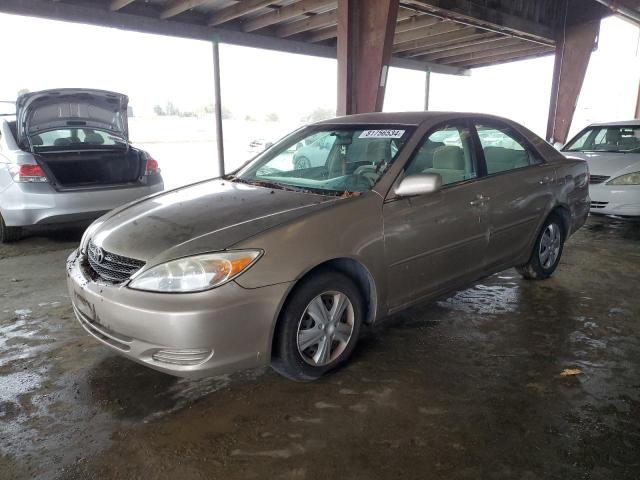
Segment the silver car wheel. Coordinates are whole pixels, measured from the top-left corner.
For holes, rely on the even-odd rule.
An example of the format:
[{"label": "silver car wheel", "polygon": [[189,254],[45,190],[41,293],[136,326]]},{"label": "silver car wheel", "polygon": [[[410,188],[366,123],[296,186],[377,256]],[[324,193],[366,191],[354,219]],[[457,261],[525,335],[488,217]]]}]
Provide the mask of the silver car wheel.
[{"label": "silver car wheel", "polygon": [[551,222],[544,230],[540,241],[539,250],[539,256],[540,264],[543,268],[547,269],[553,266],[559,255],[561,243],[561,231],[557,224]]},{"label": "silver car wheel", "polygon": [[313,366],[324,366],[334,361],[345,351],[353,333],[355,316],[353,306],[346,294],[335,291],[328,291],[317,296],[308,304],[298,324],[297,337],[297,344],[298,350],[305,362]]}]

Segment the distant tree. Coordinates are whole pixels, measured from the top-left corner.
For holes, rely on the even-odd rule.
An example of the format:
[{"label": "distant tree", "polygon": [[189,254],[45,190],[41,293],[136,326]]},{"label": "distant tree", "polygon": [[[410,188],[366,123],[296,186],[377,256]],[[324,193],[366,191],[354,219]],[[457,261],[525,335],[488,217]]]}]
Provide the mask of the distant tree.
[{"label": "distant tree", "polygon": [[27,88],[23,88],[19,90],[18,89],[17,95],[19,96],[28,93],[30,93],[30,90]]},{"label": "distant tree", "polygon": [[179,116],[180,114],[180,110],[170,101],[169,100],[166,104],[165,112],[166,110],[166,115],[173,116]]},{"label": "distant tree", "polygon": [[215,110],[215,108],[214,104],[208,104],[203,107],[203,110],[205,114],[213,114]]},{"label": "distant tree", "polygon": [[247,115],[245,117],[245,121],[255,121],[255,118],[251,117],[253,116]]},{"label": "distant tree", "polygon": [[300,119],[304,122],[312,123],[334,117],[336,112],[332,109],[319,107],[312,112],[307,116]]},{"label": "distant tree", "polygon": [[154,105],[153,109],[154,113],[158,116],[165,116],[166,114],[162,107],[159,105]]},{"label": "distant tree", "polygon": [[266,115],[266,120],[272,122],[277,122],[279,119],[279,117],[277,113],[273,112],[270,113]]},{"label": "distant tree", "polygon": [[234,118],[233,117],[232,111],[227,107],[223,106],[222,105],[221,112],[221,116],[223,120],[230,119]]}]

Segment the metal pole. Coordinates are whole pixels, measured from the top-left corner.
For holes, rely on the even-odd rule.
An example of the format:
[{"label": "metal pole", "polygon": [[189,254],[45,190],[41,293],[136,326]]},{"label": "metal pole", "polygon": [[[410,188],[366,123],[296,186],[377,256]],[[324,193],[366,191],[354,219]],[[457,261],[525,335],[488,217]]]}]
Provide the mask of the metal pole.
[{"label": "metal pole", "polygon": [[430,76],[431,72],[427,68],[426,72],[425,81],[425,95],[424,110],[427,111],[429,110],[430,84]]},{"label": "metal pole", "polygon": [[215,102],[216,134],[216,138],[219,175],[222,176],[225,174],[224,149],[223,137],[222,118],[221,93],[220,80],[219,44],[219,42],[217,38],[213,38],[212,42],[213,52],[214,87],[215,97]]}]

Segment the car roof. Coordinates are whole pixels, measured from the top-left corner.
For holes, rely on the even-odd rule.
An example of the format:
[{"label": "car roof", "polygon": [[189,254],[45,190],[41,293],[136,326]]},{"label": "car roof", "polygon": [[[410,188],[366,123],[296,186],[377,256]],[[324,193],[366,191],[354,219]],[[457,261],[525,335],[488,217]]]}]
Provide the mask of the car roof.
[{"label": "car roof", "polygon": [[325,120],[318,122],[312,125],[347,125],[370,124],[394,124],[416,126],[426,123],[437,123],[437,122],[463,118],[494,118],[503,122],[512,123],[507,119],[493,115],[465,112],[420,111],[412,112],[379,112],[348,115]]},{"label": "car roof", "polygon": [[590,127],[594,127],[617,126],[640,126],[640,120],[636,119],[635,120],[619,121],[597,123],[593,123],[588,126]]}]

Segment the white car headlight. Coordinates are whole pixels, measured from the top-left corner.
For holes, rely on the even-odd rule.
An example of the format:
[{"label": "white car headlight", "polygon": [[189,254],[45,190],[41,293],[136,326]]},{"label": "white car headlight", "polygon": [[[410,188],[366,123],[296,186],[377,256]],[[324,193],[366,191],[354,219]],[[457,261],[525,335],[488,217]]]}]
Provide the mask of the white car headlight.
[{"label": "white car headlight", "polygon": [[640,185],[640,172],[634,172],[632,173],[626,174],[615,178],[607,182],[608,185]]},{"label": "white car headlight", "polygon": [[179,259],[155,266],[133,278],[128,288],[147,291],[171,293],[182,293],[203,291],[217,287],[235,278],[256,262],[262,253],[258,250],[244,250],[240,251],[230,251],[198,255]]}]

